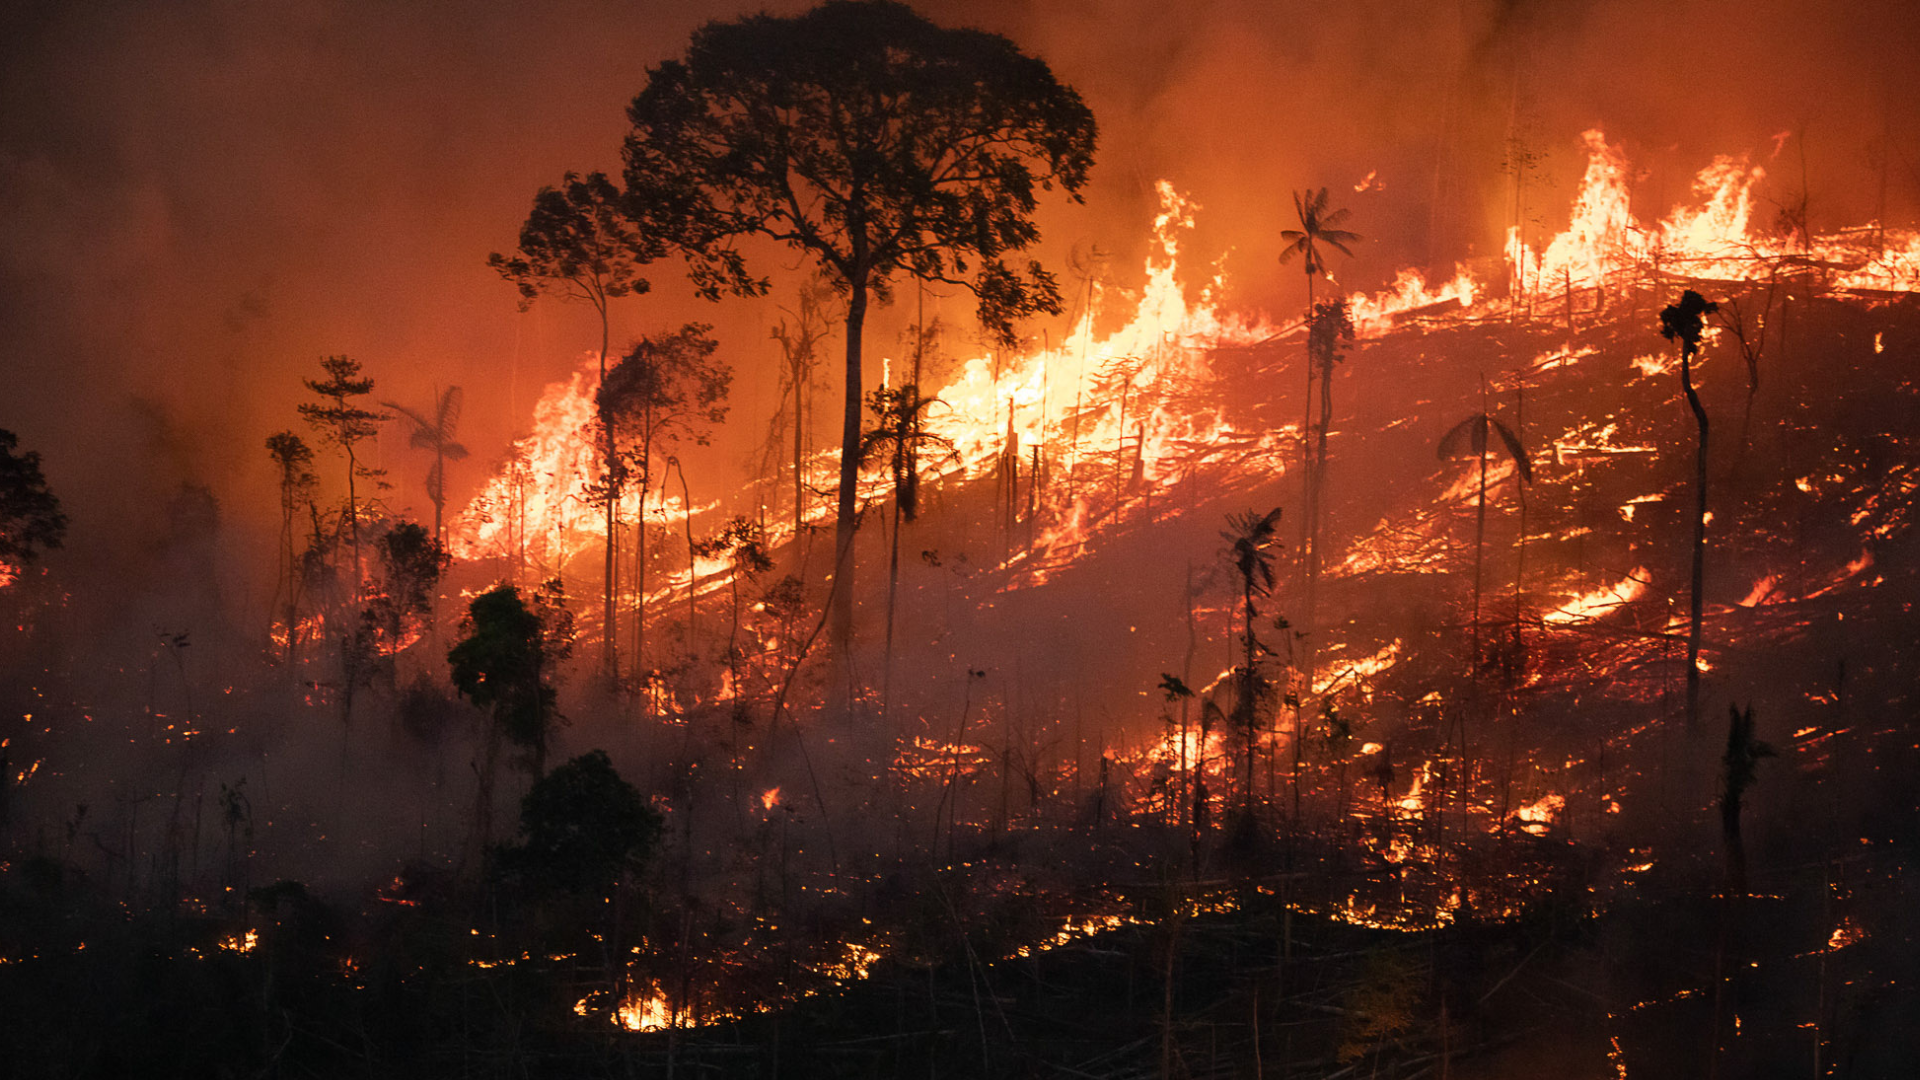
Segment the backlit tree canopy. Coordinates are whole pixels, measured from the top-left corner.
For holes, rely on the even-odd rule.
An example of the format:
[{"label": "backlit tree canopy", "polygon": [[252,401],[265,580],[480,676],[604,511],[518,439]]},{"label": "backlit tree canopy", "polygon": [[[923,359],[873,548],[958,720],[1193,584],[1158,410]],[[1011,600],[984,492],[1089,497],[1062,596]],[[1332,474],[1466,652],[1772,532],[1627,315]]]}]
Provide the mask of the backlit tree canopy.
[{"label": "backlit tree canopy", "polygon": [[[1093,116],[1076,92],[1058,82],[1047,66],[996,34],[938,27],[901,4],[881,0],[836,0],[797,17],[761,15],[709,24],[695,34],[686,58],[660,64],[629,108],[625,179],[635,216],[685,254],[697,288],[706,296],[764,293],[769,283],[749,270],[738,242],[749,235],[769,238],[802,251],[847,295],[847,368],[838,513],[839,573],[848,577],[861,423],[861,330],[870,294],[884,299],[896,274],[969,287],[979,299],[979,319],[998,339],[1011,339],[1017,318],[1060,309],[1056,281],[1035,262],[1016,268],[1007,259],[1035,242],[1037,193],[1058,185],[1076,200],[1092,163],[1096,132]],[[850,607],[842,601],[834,630],[843,643],[850,633]],[[837,594],[851,596],[849,579]]]}]

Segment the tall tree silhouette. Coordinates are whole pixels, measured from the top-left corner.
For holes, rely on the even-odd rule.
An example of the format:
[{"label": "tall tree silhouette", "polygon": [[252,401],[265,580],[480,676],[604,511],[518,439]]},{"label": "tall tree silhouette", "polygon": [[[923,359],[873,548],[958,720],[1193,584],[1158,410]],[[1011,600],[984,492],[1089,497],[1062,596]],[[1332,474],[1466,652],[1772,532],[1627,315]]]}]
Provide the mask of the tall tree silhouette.
[{"label": "tall tree silhouette", "polygon": [[347,462],[347,496],[344,512],[353,560],[352,593],[356,607],[363,589],[360,538],[361,503],[357,496],[357,481],[364,479],[378,481],[385,471],[362,466],[356,453],[360,443],[377,435],[379,423],[387,418],[384,413],[363,408],[355,400],[372,394],[374,379],[361,376],[361,363],[343,354],[321,358],[324,380],[304,379],[305,386],[321,400],[298,405],[300,415],[345,455]]},{"label": "tall tree silhouette", "polygon": [[697,30],[686,57],[656,66],[629,109],[625,180],[640,215],[687,257],[693,281],[703,295],[764,293],[768,282],[750,273],[738,241],[757,235],[798,250],[820,268],[846,299],[844,397],[831,632],[843,662],[853,635],[853,544],[863,403],[862,334],[869,301],[890,297],[892,280],[901,275],[966,287],[977,297],[979,320],[1000,340],[1012,339],[1016,319],[1061,308],[1056,283],[1035,261],[1017,269],[1006,260],[1037,241],[1036,192],[1059,185],[1076,202],[1092,163],[1096,123],[1078,95],[1005,38],[979,31],[942,28],[892,0],[835,0],[796,17],[757,15]]},{"label": "tall tree silhouette", "polygon": [[776,411],[762,465],[763,475],[772,475],[774,454],[783,454],[791,447],[792,527],[796,543],[802,534],[806,509],[805,458],[809,448],[810,422],[821,359],[819,348],[827,332],[829,287],[815,280],[802,285],[795,309],[782,308],[782,317],[769,334],[779,344],[782,352],[780,383],[781,402]]},{"label": "tall tree silhouette", "polygon": [[455,440],[460,420],[463,401],[463,389],[456,385],[438,393],[432,410],[420,412],[393,402],[383,402],[383,407],[394,410],[410,427],[409,444],[412,448],[428,450],[434,454],[434,463],[426,479],[427,492],[436,512],[432,536],[435,542],[444,546],[445,463],[464,459],[470,454],[466,447]]},{"label": "tall tree silhouette", "polygon": [[[714,425],[724,421],[728,408],[726,401],[732,378],[731,366],[714,359],[717,344],[709,335],[712,327],[692,322],[673,332],[648,336],[635,343],[607,375],[595,399],[601,422],[616,450],[616,476],[635,478],[641,495],[636,531],[635,670],[643,685],[648,676],[645,661],[646,540],[645,497],[651,483],[655,457],[685,440],[704,446]],[[617,626],[609,620],[605,633],[614,634]]]},{"label": "tall tree silhouette", "polygon": [[[487,263],[519,289],[523,312],[542,294],[590,302],[600,321],[599,376],[603,386],[606,378],[609,331],[608,306],[611,299],[648,292],[649,284],[639,271],[662,253],[662,245],[628,216],[628,199],[605,174],[596,171],[582,176],[568,171],[559,188],[542,187],[520,234],[518,254],[511,257],[494,252]],[[604,428],[600,431],[603,475],[598,489],[605,520],[603,615],[606,627],[601,666],[610,683],[619,679],[615,600],[618,584],[618,505],[622,495],[613,437]]]},{"label": "tall tree silhouette", "polygon": [[267,437],[266,447],[275,465],[280,493],[281,526],[278,549],[279,567],[274,596],[270,604],[270,619],[282,619],[287,636],[284,659],[289,663],[294,659],[298,642],[298,610],[302,579],[302,564],[296,548],[294,521],[301,507],[311,499],[316,479],[309,469],[313,459],[312,451],[298,435],[290,431],[283,431]]},{"label": "tall tree silhouette", "polygon": [[[1472,620],[1472,669],[1477,679],[1480,664],[1480,615],[1488,462],[1497,434],[1499,446],[1514,463],[1523,482],[1531,483],[1533,475],[1529,457],[1519,440],[1510,429],[1485,411],[1467,417],[1443,435],[1438,445],[1438,455],[1442,460],[1470,456],[1477,458],[1479,473],[1476,514]],[[1486,388],[1483,382],[1483,405]]]},{"label": "tall tree silhouette", "polygon": [[1685,397],[1696,422],[1697,435],[1696,448],[1695,503],[1691,555],[1689,629],[1686,666],[1687,684],[1686,716],[1689,727],[1697,726],[1700,682],[1699,657],[1703,618],[1703,579],[1708,488],[1708,453],[1709,419],[1692,381],[1691,361],[1699,351],[1705,315],[1718,311],[1718,304],[1708,301],[1696,291],[1686,290],[1675,304],[1665,307],[1660,314],[1662,334],[1668,341],[1679,341],[1681,354],[1680,378]]},{"label": "tall tree silhouette", "polygon": [[[1329,249],[1351,257],[1349,245],[1362,239],[1358,234],[1339,228],[1351,216],[1349,210],[1332,208],[1327,188],[1293,193],[1299,229],[1283,230],[1280,263],[1285,264],[1297,256],[1301,259],[1307,287],[1306,323],[1307,329],[1303,423],[1301,429],[1302,512],[1296,561],[1302,590],[1303,609],[1299,614],[1304,653],[1301,663],[1311,685],[1315,641],[1314,578],[1318,561],[1317,538],[1319,496],[1313,445],[1313,391],[1316,378],[1321,376],[1323,387],[1329,379],[1341,334],[1340,319],[1329,312],[1323,320],[1316,302],[1316,280],[1326,272]],[[1330,416],[1330,396],[1323,401],[1323,411]],[[1351,339],[1351,320],[1345,322],[1345,337]],[[1321,333],[1315,334],[1316,325],[1324,327]],[[1324,363],[1317,354],[1325,354]]]}]

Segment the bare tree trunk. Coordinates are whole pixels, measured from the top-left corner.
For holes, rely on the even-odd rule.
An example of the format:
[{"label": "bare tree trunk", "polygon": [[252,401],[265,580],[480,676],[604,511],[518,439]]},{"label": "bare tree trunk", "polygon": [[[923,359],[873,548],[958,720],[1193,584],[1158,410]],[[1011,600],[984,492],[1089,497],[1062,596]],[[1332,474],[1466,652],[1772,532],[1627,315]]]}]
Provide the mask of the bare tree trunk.
[{"label": "bare tree trunk", "polygon": [[862,392],[862,333],[868,300],[864,278],[852,281],[846,319],[844,412],[836,512],[835,576],[837,587],[832,591],[831,634],[842,676],[835,679],[836,686],[849,688],[855,595],[854,539],[857,526],[857,489],[861,426]]},{"label": "bare tree trunk", "polygon": [[[612,426],[603,413],[600,417],[604,482],[606,486],[603,498],[605,521],[603,605],[603,674],[609,687],[617,686],[619,676],[617,654],[617,614],[616,607],[618,530],[617,526],[618,486],[615,481],[617,461]],[[599,387],[605,387],[609,331],[605,299],[595,301],[600,315],[602,334],[599,355]]]},{"label": "bare tree trunk", "polygon": [[1686,397],[1697,424],[1696,494],[1691,561],[1689,630],[1686,665],[1687,687],[1686,715],[1689,728],[1697,726],[1699,713],[1700,671],[1698,662],[1703,623],[1703,580],[1708,484],[1708,417],[1694,387],[1691,377],[1690,358],[1683,346],[1681,374]]}]

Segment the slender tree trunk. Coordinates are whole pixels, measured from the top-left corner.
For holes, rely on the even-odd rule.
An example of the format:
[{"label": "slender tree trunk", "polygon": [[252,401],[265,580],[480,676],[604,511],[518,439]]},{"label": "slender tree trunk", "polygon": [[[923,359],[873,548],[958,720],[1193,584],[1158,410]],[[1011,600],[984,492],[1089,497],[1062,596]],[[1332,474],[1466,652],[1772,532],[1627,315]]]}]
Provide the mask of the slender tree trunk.
[{"label": "slender tree trunk", "polygon": [[836,506],[835,578],[838,585],[832,592],[831,633],[841,669],[836,692],[851,694],[847,679],[850,670],[855,594],[854,540],[857,522],[857,488],[861,427],[862,393],[862,333],[868,300],[865,276],[858,276],[851,282],[846,322],[845,385],[841,455]]},{"label": "slender tree trunk", "polygon": [[1483,417],[1483,443],[1479,459],[1479,478],[1477,503],[1471,633],[1471,677],[1477,682],[1480,665],[1481,645],[1480,607],[1482,591],[1482,576],[1486,503],[1488,449],[1484,443],[1492,437],[1491,421]]},{"label": "slender tree trunk", "polygon": [[804,380],[808,377],[797,360],[793,365],[794,420],[793,425],[793,541],[797,548],[801,537],[804,520],[803,468]]},{"label": "slender tree trunk", "polygon": [[[604,495],[605,533],[603,607],[603,674],[610,688],[618,685],[616,594],[617,590],[618,546],[617,510],[619,493],[615,478],[617,461],[612,426],[607,416],[602,412],[601,424],[603,471],[606,488]],[[596,304],[600,317],[602,333],[599,355],[599,387],[605,386],[609,331],[605,299],[597,299]]]},{"label": "slender tree trunk", "polygon": [[1691,560],[1690,595],[1690,618],[1686,665],[1687,687],[1686,715],[1689,728],[1697,726],[1699,711],[1700,672],[1698,663],[1703,621],[1703,579],[1708,487],[1708,417],[1694,387],[1691,377],[1690,357],[1683,346],[1681,373],[1686,397],[1697,424],[1697,444],[1695,485],[1696,493]]},{"label": "slender tree trunk", "polygon": [[358,608],[362,595],[362,571],[357,510],[357,490],[356,486],[357,458],[350,443],[346,447],[349,463],[349,495],[347,506],[350,544],[353,561],[353,579],[352,592],[355,608]]},{"label": "slender tree trunk", "polygon": [[687,646],[689,658],[693,655],[695,649],[697,569],[695,546],[691,524],[692,508],[690,489],[684,471],[684,466],[674,457],[672,462],[682,481],[683,489],[683,515],[689,560]]},{"label": "slender tree trunk", "polygon": [[885,639],[883,658],[883,682],[881,702],[881,715],[883,719],[887,716],[891,703],[891,688],[899,558],[899,543],[902,518],[900,510],[898,485],[896,484],[892,517]]}]

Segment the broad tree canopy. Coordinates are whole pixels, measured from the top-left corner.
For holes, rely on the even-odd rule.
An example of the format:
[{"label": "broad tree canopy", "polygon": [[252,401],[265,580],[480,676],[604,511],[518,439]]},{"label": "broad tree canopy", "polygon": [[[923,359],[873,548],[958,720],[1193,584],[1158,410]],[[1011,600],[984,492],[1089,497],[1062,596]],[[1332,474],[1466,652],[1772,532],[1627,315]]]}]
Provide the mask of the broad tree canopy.
[{"label": "broad tree canopy", "polygon": [[1061,310],[1056,282],[1036,261],[1017,268],[1007,261],[1039,238],[1032,216],[1039,191],[1058,186],[1076,200],[1091,165],[1097,129],[1079,94],[1058,82],[1046,65],[995,34],[939,27],[892,0],[832,0],[796,18],[761,15],[706,26],[695,34],[685,59],[658,65],[630,107],[625,176],[631,212],[647,234],[665,240],[683,254],[702,295],[763,293],[769,282],[749,271],[738,243],[749,235],[770,238],[809,255],[847,297],[845,386],[837,515],[833,638],[844,650],[852,635],[852,545],[862,412],[861,331],[870,294],[884,300],[896,274],[968,287],[977,295],[981,324],[1004,343],[1022,316]]},{"label": "broad tree canopy", "polygon": [[1059,185],[1076,200],[1092,162],[1096,124],[1077,93],[1057,81],[1047,66],[996,34],[940,27],[890,0],[835,0],[798,17],[751,16],[736,22],[709,24],[695,34],[687,58],[657,66],[628,111],[633,128],[625,147],[627,186],[642,219],[685,252],[702,293],[765,291],[766,281],[749,273],[734,240],[753,233],[784,242],[813,255],[842,288],[885,290],[888,277],[900,272],[972,287],[980,297],[983,323],[1008,334],[1016,317],[1058,307],[1054,281],[1034,263],[1015,271],[1002,258],[1036,241],[1036,192]]}]

